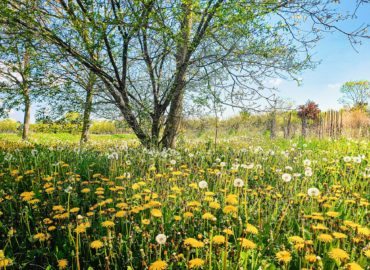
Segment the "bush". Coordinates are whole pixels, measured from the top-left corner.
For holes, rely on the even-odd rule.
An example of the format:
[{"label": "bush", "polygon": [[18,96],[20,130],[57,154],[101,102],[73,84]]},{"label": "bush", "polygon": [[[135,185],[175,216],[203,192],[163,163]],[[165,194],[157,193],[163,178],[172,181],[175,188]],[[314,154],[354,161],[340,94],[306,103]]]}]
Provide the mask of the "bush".
[{"label": "bush", "polygon": [[11,119],[0,120],[0,133],[16,133],[20,127],[21,125],[20,123],[15,121]]},{"label": "bush", "polygon": [[117,133],[117,129],[113,121],[94,121],[91,126],[90,131],[93,134],[112,134]]}]

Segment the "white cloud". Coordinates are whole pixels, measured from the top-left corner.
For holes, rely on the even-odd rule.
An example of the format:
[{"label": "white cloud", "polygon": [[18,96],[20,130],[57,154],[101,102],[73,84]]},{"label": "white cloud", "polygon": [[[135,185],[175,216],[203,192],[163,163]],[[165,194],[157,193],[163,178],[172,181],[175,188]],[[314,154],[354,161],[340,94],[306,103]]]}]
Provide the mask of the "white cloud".
[{"label": "white cloud", "polygon": [[342,84],[343,83],[331,83],[333,84],[328,84],[327,87],[332,90],[339,90]]},{"label": "white cloud", "polygon": [[267,81],[267,85],[271,87],[276,87],[280,86],[283,82],[284,81],[280,78],[273,78],[275,79],[270,79]]}]

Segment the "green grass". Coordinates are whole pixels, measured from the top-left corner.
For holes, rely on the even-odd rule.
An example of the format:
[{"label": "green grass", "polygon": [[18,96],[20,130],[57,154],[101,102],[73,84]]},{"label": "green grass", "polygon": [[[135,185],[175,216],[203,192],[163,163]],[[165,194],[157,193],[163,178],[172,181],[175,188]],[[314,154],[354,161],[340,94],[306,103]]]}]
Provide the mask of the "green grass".
[{"label": "green grass", "polygon": [[[92,142],[81,149],[76,146],[79,136],[67,134],[32,134],[30,143],[24,143],[15,135],[1,134],[0,139],[0,251],[0,265],[8,265],[5,269],[61,269],[61,262],[68,262],[68,269],[109,269],[113,270],[152,269],[184,270],[189,269],[237,269],[253,270],[322,269],[337,270],[365,268],[370,262],[369,236],[370,176],[370,141],[338,140],[271,140],[265,137],[232,137],[221,140],[217,147],[206,141],[182,141],[176,150],[156,151],[127,146],[130,137],[109,135],[92,136]],[[162,233],[169,238],[161,245],[156,237]],[[308,191],[316,187],[320,194],[313,195]],[[363,268],[355,268],[349,263],[357,263]],[[341,255],[343,260],[334,260]],[[196,263],[204,265],[195,268]]]},{"label": "green grass", "polygon": [[[53,143],[59,141],[75,143],[78,143],[80,139],[80,134],[60,133],[55,134],[53,133],[31,133],[29,137],[29,141],[43,144],[52,142]],[[115,140],[131,140],[136,138],[134,134],[102,134],[104,135],[91,134],[89,139],[93,142],[101,142]],[[0,141],[7,141],[16,142],[21,141],[21,136],[17,134],[9,133],[0,133]]]}]

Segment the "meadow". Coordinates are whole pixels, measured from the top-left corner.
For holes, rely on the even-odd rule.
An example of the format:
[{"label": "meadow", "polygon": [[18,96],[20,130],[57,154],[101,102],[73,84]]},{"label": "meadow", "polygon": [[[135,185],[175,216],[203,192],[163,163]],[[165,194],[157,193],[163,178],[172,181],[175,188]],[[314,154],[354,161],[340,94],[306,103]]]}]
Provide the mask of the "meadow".
[{"label": "meadow", "polygon": [[78,145],[78,139],[65,135],[31,138],[31,142],[23,142],[14,135],[2,134],[0,142],[0,269],[148,269],[152,270],[175,269],[346,269],[370,269],[370,218],[369,211],[370,189],[370,140],[341,139],[337,140],[293,140],[240,137],[222,139],[217,147],[206,142],[183,141],[177,150],[148,150],[141,147],[129,136],[117,137],[110,135],[103,137],[96,136],[81,149]]}]

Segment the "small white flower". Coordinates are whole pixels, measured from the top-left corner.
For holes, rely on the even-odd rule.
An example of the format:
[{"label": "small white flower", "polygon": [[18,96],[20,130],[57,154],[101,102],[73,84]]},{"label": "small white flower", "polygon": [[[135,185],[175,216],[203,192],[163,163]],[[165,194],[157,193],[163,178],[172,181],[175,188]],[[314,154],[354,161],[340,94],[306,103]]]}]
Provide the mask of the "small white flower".
[{"label": "small white flower", "polygon": [[290,182],[292,178],[291,174],[285,173],[283,174],[282,175],[282,180],[285,182]]},{"label": "small white flower", "polygon": [[158,244],[162,245],[166,243],[167,237],[166,235],[162,234],[158,234],[155,239]]},{"label": "small white flower", "polygon": [[220,165],[221,167],[225,167],[226,166],[226,162],[221,162]]},{"label": "small white flower", "polygon": [[71,186],[68,186],[64,191],[67,193],[71,193],[73,189]]},{"label": "small white flower", "polygon": [[313,187],[311,188],[309,188],[307,193],[308,193],[309,196],[312,197],[314,196],[315,197],[319,195],[320,193],[320,192],[317,188]]},{"label": "small white flower", "polygon": [[175,165],[176,164],[176,160],[171,160],[170,163],[171,165]]},{"label": "small white flower", "polygon": [[199,188],[204,189],[208,187],[208,183],[207,182],[203,180],[204,181],[200,181],[198,184]]},{"label": "small white flower", "polygon": [[305,171],[305,176],[308,177],[312,176],[313,173],[311,168],[307,168]]},{"label": "small white flower", "polygon": [[304,166],[310,166],[311,165],[311,161],[309,159],[305,159],[303,162]]},{"label": "small white flower", "polygon": [[347,163],[351,161],[351,157],[347,156],[344,156],[346,157],[343,157],[343,161]]},{"label": "small white flower", "polygon": [[254,163],[250,163],[252,164],[248,164],[246,168],[249,169],[253,169],[254,167]]},{"label": "small white flower", "polygon": [[244,185],[244,181],[242,179],[238,178],[237,177],[234,181],[234,186],[237,187],[243,187]]},{"label": "small white flower", "polygon": [[358,164],[362,162],[362,160],[360,156],[356,156],[358,157],[353,157],[353,161],[356,163],[358,163]]},{"label": "small white flower", "polygon": [[286,166],[285,169],[289,171],[292,171],[294,169],[290,166]]}]

